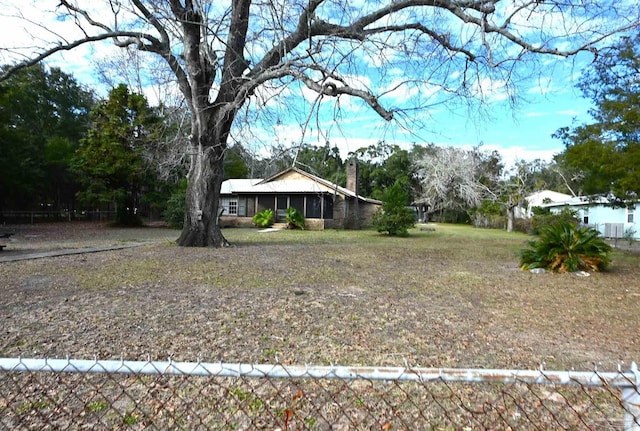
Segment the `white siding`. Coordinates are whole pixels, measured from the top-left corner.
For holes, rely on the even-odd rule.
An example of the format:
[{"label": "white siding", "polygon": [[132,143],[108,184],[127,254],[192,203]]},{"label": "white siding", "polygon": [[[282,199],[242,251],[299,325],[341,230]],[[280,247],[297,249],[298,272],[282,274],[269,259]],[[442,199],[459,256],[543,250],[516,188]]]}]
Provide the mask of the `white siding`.
[{"label": "white siding", "polygon": [[[576,210],[581,221],[583,221],[585,216],[588,215],[588,225],[598,230],[603,236],[612,237],[618,236],[619,237],[624,236],[629,232],[634,231],[634,238],[640,240],[640,225],[639,221],[640,213],[640,204],[636,204],[632,207],[633,211],[633,223],[628,223],[629,211],[627,208],[614,208],[606,205],[598,204],[589,204],[584,202],[578,205],[568,205],[571,209]],[[552,212],[560,212],[565,206],[555,206],[551,208]]]}]

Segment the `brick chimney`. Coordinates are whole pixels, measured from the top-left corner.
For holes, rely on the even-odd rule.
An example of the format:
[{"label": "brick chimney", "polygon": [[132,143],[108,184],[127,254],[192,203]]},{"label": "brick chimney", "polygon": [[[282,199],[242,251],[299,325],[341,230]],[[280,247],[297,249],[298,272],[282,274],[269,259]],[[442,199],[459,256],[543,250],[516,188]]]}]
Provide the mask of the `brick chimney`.
[{"label": "brick chimney", "polygon": [[[359,201],[357,197],[354,199],[348,199],[345,203],[345,228],[356,229],[360,229],[360,220]],[[346,174],[346,188],[358,195],[359,177],[357,159],[354,157],[347,161]]]},{"label": "brick chimney", "polygon": [[357,160],[355,156],[347,161],[346,174],[346,188],[351,191],[357,194],[359,187],[359,174]]}]

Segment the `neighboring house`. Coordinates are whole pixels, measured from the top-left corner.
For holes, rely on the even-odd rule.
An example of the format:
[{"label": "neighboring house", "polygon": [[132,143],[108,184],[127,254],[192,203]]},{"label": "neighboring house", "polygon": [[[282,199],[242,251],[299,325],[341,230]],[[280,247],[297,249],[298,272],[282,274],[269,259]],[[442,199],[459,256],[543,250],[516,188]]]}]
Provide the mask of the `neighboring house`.
[{"label": "neighboring house", "polygon": [[293,207],[304,215],[307,228],[312,229],[339,228],[360,228],[371,224],[373,213],[382,205],[381,201],[370,199],[357,195],[358,171],[356,161],[349,161],[347,165],[347,188],[343,187],[294,167],[285,170],[267,179],[232,179],[224,181],[221,188],[221,206],[224,210],[220,219],[221,226],[253,226],[252,218],[257,212],[267,209],[272,209],[276,215],[276,222],[284,222],[287,207]]},{"label": "neighboring house", "polygon": [[566,201],[572,198],[572,196],[567,194],[557,192],[549,190],[542,190],[525,197],[526,206],[517,206],[514,210],[514,217],[520,219],[527,219],[533,217],[532,208],[535,207],[540,207],[544,204],[558,202]]},{"label": "neighboring house", "polygon": [[564,201],[545,204],[541,205],[548,208],[555,213],[559,212],[565,208],[570,208],[576,212],[582,224],[595,228],[606,238],[622,238],[631,234],[636,239],[640,240],[640,224],[638,223],[640,215],[640,203],[636,203],[620,207],[618,206],[614,207],[608,199],[603,197],[590,198],[581,196],[568,199]]}]

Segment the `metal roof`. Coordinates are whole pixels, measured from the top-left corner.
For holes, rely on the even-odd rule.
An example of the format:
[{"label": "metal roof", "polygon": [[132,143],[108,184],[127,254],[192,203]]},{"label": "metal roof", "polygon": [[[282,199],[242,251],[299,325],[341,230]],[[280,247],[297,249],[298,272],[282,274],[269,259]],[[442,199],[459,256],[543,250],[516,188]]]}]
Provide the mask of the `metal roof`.
[{"label": "metal roof", "polygon": [[[377,200],[367,198],[358,195],[352,191],[321,178],[296,168],[290,168],[266,179],[230,179],[222,182],[221,193],[223,195],[233,194],[264,193],[292,194],[299,193],[338,193],[345,196],[362,200],[368,202],[382,204],[382,202]],[[305,177],[305,179],[287,179],[285,175],[289,173],[296,173]]]},{"label": "metal roof", "polygon": [[578,196],[566,200],[544,204],[539,205],[542,207],[547,207],[570,206],[577,206],[599,204],[607,205],[611,202],[606,197],[598,196],[591,196],[593,197],[585,196]]}]

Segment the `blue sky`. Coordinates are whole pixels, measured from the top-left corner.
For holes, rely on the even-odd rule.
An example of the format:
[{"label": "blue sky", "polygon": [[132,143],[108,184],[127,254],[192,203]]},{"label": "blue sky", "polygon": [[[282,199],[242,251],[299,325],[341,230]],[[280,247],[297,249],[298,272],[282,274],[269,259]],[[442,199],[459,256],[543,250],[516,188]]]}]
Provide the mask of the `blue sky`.
[{"label": "blue sky", "polygon": [[[534,80],[526,80],[520,83],[517,90],[518,102],[513,106],[505,89],[498,86],[491,89],[481,115],[474,109],[449,104],[433,106],[414,115],[420,116],[419,126],[409,121],[410,131],[395,122],[387,123],[370,109],[349,100],[329,101],[316,121],[311,121],[304,129],[300,125],[306,116],[303,102],[298,118],[289,118],[280,123],[263,125],[261,130],[252,130],[255,138],[242,142],[260,154],[268,144],[276,141],[285,145],[300,142],[323,144],[327,141],[339,148],[344,157],[349,152],[375,143],[381,140],[407,148],[414,143],[430,143],[460,147],[472,147],[481,144],[485,150],[499,150],[506,164],[510,165],[519,159],[531,160],[538,158],[548,160],[563,149],[560,141],[550,137],[558,128],[571,125],[573,121],[584,122],[589,120],[588,111],[590,104],[575,87],[580,71],[590,60],[589,55],[566,60],[545,58],[541,74]],[[82,48],[53,57],[48,64],[57,66],[76,77],[79,81],[98,89],[92,60],[118,49],[109,44],[102,44],[99,49]],[[61,34],[68,30],[69,23],[49,21],[47,25],[50,30],[28,35],[11,19],[0,15],[0,24],[5,30],[5,36],[0,45],[19,44],[18,40],[26,37],[46,39],[57,33]],[[33,20],[41,18],[41,5],[46,1],[12,0],[0,0],[0,6],[7,12],[20,13]],[[342,117],[337,122],[326,112],[334,112],[336,101],[341,107]],[[298,88],[309,107],[316,95]],[[355,78],[370,84],[373,76],[361,76]],[[149,90],[147,95],[152,101],[155,95]],[[54,7],[57,2],[51,1],[49,7]],[[101,89],[102,96],[107,93]]]},{"label": "blue sky", "polygon": [[[438,106],[427,110],[419,126],[408,131],[394,123],[387,123],[369,109],[355,108],[352,114],[337,122],[327,120],[319,126],[323,129],[319,134],[312,123],[303,141],[322,144],[327,140],[340,147],[342,155],[381,140],[408,148],[414,143],[433,143],[437,145],[469,148],[482,144],[482,149],[500,152],[506,165],[510,166],[520,159],[530,160],[539,159],[550,161],[554,155],[563,150],[562,141],[551,137],[559,128],[591,121],[588,111],[591,107],[590,100],[583,98],[576,86],[582,68],[590,62],[590,55],[575,59],[563,60],[547,59],[555,65],[553,75],[540,80],[527,81],[517,88],[517,100],[514,105],[500,89],[482,106],[482,112],[462,106]],[[282,125],[277,129],[280,136],[289,136],[291,141],[301,140],[298,126]]]},{"label": "blue sky", "polygon": [[426,132],[427,139],[438,143],[457,146],[472,143],[483,143],[486,148],[499,148],[505,157],[513,160],[521,158],[527,159],[540,158],[548,160],[556,153],[562,151],[563,147],[562,143],[551,136],[559,128],[569,126],[575,121],[581,123],[589,120],[590,102],[582,97],[574,86],[570,85],[552,90],[543,94],[534,86],[528,92],[523,89],[525,100],[512,107],[507,101],[499,101],[488,107],[490,118],[471,117],[467,119],[464,112],[451,113],[443,112],[437,115],[438,124],[447,125],[435,133]]}]

